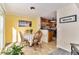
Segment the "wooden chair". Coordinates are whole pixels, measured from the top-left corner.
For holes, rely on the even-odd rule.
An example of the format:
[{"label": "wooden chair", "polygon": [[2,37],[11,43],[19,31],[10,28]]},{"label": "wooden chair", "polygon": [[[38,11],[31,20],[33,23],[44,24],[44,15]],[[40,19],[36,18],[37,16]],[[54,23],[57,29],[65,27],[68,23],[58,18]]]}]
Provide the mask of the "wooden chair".
[{"label": "wooden chair", "polygon": [[36,51],[36,47],[40,47],[41,49],[41,42],[42,32],[40,30],[36,32],[33,38],[33,44],[32,45]]}]

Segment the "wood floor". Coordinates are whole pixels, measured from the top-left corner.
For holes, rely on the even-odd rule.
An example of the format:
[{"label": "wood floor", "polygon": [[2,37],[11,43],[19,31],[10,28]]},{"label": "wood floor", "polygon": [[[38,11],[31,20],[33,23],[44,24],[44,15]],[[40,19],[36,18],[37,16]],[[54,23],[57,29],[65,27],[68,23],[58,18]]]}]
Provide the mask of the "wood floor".
[{"label": "wood floor", "polygon": [[53,42],[45,43],[43,41],[42,45],[42,48],[37,47],[37,49],[35,51],[33,47],[30,47],[26,46],[28,47],[25,46],[22,50],[24,53],[24,55],[47,55],[56,49],[56,42],[55,41],[51,41]]}]

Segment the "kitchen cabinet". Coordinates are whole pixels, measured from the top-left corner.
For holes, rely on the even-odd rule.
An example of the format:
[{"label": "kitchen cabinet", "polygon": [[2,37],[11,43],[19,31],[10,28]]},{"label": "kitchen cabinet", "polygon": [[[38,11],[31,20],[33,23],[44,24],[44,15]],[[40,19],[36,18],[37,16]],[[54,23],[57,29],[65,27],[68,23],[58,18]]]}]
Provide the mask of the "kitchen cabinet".
[{"label": "kitchen cabinet", "polygon": [[56,30],[56,20],[52,20],[41,17],[41,29],[54,30]]},{"label": "kitchen cabinet", "polygon": [[55,38],[54,36],[57,34],[53,31],[56,31],[56,20],[52,20],[41,17],[41,29],[43,33],[43,41],[47,42],[51,42],[53,40],[53,36]]}]

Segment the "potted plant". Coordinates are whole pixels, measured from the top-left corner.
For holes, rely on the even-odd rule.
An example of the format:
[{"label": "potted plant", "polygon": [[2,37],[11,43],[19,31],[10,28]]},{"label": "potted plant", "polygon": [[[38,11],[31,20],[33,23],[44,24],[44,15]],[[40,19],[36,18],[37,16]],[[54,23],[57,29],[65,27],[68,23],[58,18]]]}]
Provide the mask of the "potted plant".
[{"label": "potted plant", "polygon": [[19,46],[19,45],[14,44],[9,48],[7,48],[7,50],[2,52],[3,54],[8,55],[22,55],[23,54],[22,50],[23,46]]}]

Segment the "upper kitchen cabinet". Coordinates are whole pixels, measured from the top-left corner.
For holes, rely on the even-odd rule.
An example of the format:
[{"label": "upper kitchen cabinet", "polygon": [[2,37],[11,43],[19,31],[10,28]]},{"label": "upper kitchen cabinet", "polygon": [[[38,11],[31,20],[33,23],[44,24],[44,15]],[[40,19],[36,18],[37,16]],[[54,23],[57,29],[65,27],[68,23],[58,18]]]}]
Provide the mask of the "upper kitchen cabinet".
[{"label": "upper kitchen cabinet", "polygon": [[56,30],[56,19],[52,19],[52,20],[41,17],[41,29],[54,30]]}]

